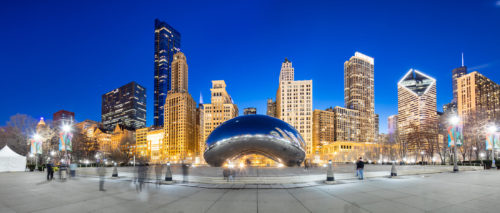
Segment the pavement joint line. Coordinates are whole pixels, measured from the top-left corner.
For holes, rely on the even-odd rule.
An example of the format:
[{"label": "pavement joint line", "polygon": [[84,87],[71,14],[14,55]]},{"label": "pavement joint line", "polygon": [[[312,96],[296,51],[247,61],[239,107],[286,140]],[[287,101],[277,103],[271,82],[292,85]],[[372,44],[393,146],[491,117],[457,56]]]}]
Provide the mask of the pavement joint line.
[{"label": "pavement joint line", "polygon": [[257,213],[259,212],[259,195],[258,197],[259,193],[259,189],[257,186],[256,193],[256,204],[257,208],[256,209]]},{"label": "pavement joint line", "polygon": [[294,194],[290,192],[290,189],[286,189],[286,190],[297,202],[298,200],[298,204],[299,202],[304,208],[305,209],[309,212],[312,213],[312,211],[304,205],[302,201],[301,201],[294,195],[292,195]]},{"label": "pavement joint line", "polygon": [[213,206],[214,205],[227,193],[229,192],[229,189],[226,189],[222,195],[217,198],[217,200],[216,200],[204,211],[205,213],[209,211]]},{"label": "pavement joint line", "polygon": [[158,206],[159,207],[154,210],[162,209],[160,208],[166,207],[171,204],[173,203],[181,200],[196,194],[202,191],[208,190],[205,188],[203,188],[199,190],[187,195],[179,197],[178,199],[173,200],[169,202]]}]

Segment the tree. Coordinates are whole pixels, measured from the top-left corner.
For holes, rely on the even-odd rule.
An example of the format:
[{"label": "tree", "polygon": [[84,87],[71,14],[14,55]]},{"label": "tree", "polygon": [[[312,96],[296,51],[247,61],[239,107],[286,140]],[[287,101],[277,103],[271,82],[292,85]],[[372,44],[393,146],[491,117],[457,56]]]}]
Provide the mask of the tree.
[{"label": "tree", "polygon": [[12,150],[21,155],[26,155],[28,152],[29,147],[27,141],[27,137],[26,137],[21,133],[19,129],[9,126],[5,126],[7,127],[0,127],[0,148],[2,148],[6,145],[8,145]]},{"label": "tree", "polygon": [[14,151],[22,155],[27,155],[29,147],[28,144],[28,138],[35,133],[37,121],[29,115],[23,114],[17,114],[10,117],[9,121],[7,121],[7,126],[3,127],[0,127],[0,147],[7,145]]}]

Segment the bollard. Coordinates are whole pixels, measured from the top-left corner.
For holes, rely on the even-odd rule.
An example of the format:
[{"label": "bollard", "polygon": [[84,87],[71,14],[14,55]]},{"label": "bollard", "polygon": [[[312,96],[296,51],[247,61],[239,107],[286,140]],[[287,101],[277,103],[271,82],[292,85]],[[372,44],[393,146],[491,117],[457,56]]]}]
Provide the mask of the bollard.
[{"label": "bollard", "polygon": [[167,166],[165,178],[165,181],[172,181],[172,175],[170,166],[170,162],[167,162]]},{"label": "bollard", "polygon": [[391,173],[391,177],[397,176],[397,170],[396,172],[395,162],[392,163]]},{"label": "bollard", "polygon": [[118,177],[117,165],[118,164],[114,163],[114,167],[112,175],[112,177]]},{"label": "bollard", "polygon": [[333,167],[332,162],[330,159],[328,163],[327,176],[326,183],[330,183],[334,181],[335,180],[334,178]]}]

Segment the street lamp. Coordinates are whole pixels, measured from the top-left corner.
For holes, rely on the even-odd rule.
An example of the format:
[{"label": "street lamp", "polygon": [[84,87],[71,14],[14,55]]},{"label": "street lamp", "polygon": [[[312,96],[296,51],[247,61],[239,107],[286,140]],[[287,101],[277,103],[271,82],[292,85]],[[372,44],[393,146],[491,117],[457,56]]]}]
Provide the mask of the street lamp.
[{"label": "street lamp", "polygon": [[483,165],[483,158],[485,157],[485,153],[483,152],[481,152],[480,155],[481,165]]},{"label": "street lamp", "polygon": [[[454,163],[453,172],[457,172],[459,171],[457,163],[457,157],[456,138],[453,145],[452,143],[453,149],[453,154],[454,152],[453,159]],[[453,126],[454,129],[459,123],[460,121],[460,118],[457,116],[454,116],[450,118],[450,122]]]},{"label": "street lamp", "polygon": [[421,153],[421,160],[423,166],[424,164],[424,160],[423,162],[424,158],[423,160],[425,152],[426,151],[421,151],[420,155]]},{"label": "street lamp", "polygon": [[[493,143],[495,143],[493,140],[492,149],[492,163],[491,168],[496,168],[495,155],[495,144]],[[496,133],[497,129],[497,128],[494,124],[488,127],[488,131],[491,135],[492,134]]]}]

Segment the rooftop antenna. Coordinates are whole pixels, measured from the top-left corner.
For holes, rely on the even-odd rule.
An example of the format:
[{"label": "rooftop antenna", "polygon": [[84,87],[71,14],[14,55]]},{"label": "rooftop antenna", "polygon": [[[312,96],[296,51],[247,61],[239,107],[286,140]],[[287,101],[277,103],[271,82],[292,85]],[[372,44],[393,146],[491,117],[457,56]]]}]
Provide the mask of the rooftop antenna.
[{"label": "rooftop antenna", "polygon": [[464,55],[462,51],[462,67],[464,67]]}]

